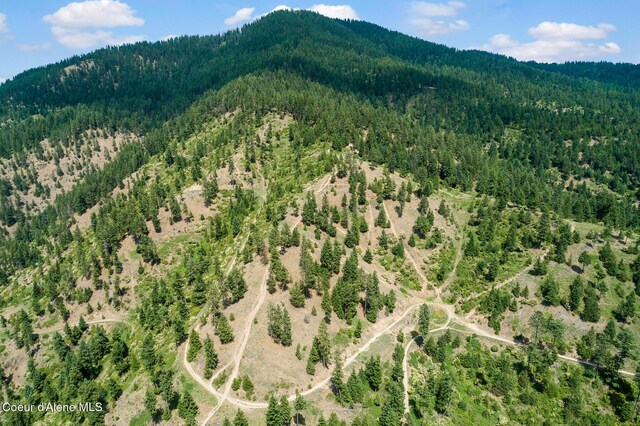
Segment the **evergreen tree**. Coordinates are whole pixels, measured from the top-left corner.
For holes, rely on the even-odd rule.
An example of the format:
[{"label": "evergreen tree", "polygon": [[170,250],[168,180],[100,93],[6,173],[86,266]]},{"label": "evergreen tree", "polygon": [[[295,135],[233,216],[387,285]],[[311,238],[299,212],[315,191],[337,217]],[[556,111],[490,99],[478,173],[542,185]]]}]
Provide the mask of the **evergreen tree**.
[{"label": "evergreen tree", "polygon": [[583,310],[580,315],[581,319],[588,322],[598,322],[600,318],[600,310],[597,293],[590,287],[585,290],[583,299],[584,305]]},{"label": "evergreen tree", "polygon": [[238,409],[234,418],[233,422],[233,426],[249,426],[248,418],[246,416],[242,410]]},{"label": "evergreen tree", "polygon": [[287,397],[288,396],[282,395],[279,402],[278,406],[279,416],[281,420],[281,425],[289,425],[292,416],[291,407]]},{"label": "evergreen tree", "polygon": [[366,263],[371,264],[373,260],[373,255],[370,249],[368,248],[365,253],[363,257],[363,259]]},{"label": "evergreen tree", "polygon": [[422,304],[419,310],[418,327],[417,331],[420,336],[425,339],[429,332],[430,321],[431,317],[431,313],[428,304]]},{"label": "evergreen tree", "polygon": [[450,375],[446,374],[438,381],[435,393],[435,407],[436,411],[445,415],[448,410],[449,405],[452,398],[452,387]]},{"label": "evergreen tree", "polygon": [[211,204],[216,198],[219,190],[217,178],[215,175],[212,179],[208,179],[204,181],[203,186],[203,197],[207,206]]},{"label": "evergreen tree", "polygon": [[345,239],[344,243],[346,247],[351,248],[353,248],[359,244],[360,240],[359,230],[357,228],[357,224],[354,223],[348,230]]},{"label": "evergreen tree", "polygon": [[307,402],[297,389],[296,391],[296,395],[293,406],[295,414],[294,417],[294,423],[297,425],[301,424],[302,419],[301,412],[305,410],[307,406]]},{"label": "evergreen tree", "polygon": [[404,258],[405,248],[404,250],[404,245],[402,241],[399,241],[392,249],[392,254],[401,259]]},{"label": "evergreen tree", "polygon": [[141,347],[140,355],[140,359],[143,365],[148,372],[153,373],[156,363],[156,357],[153,339],[151,334],[147,334],[144,338]]},{"label": "evergreen tree", "polygon": [[218,364],[218,355],[214,347],[212,339],[207,335],[207,337],[204,344],[205,362],[204,376],[207,379],[211,378],[213,371],[217,368]]},{"label": "evergreen tree", "polygon": [[316,219],[317,202],[316,201],[313,192],[308,192],[307,197],[305,203],[303,207],[302,216],[302,220],[304,224],[308,226],[314,224]]},{"label": "evergreen tree", "polygon": [[636,308],[636,295],[632,290],[620,303],[617,308],[614,312],[617,320],[621,322],[627,322],[635,316]]},{"label": "evergreen tree", "polygon": [[427,238],[428,234],[432,228],[434,219],[432,214],[430,211],[431,215],[419,215],[413,227],[413,231],[418,237],[422,239]]},{"label": "evergreen tree", "polygon": [[180,398],[178,406],[178,412],[180,417],[184,419],[187,425],[192,425],[196,424],[195,419],[198,414],[198,407],[189,391],[184,390]]},{"label": "evergreen tree", "polygon": [[155,417],[157,410],[156,401],[156,397],[154,393],[151,389],[147,389],[145,393],[144,402],[145,411],[150,415],[152,419]]},{"label": "evergreen tree", "polygon": [[226,344],[232,342],[234,339],[234,335],[228,319],[225,315],[221,313],[216,320],[216,327],[215,331],[216,335],[220,338],[221,343]]},{"label": "evergreen tree", "polygon": [[321,306],[324,312],[326,320],[330,318],[333,311],[333,303],[331,297],[331,295],[328,290],[323,292],[321,303]]},{"label": "evergreen tree", "polygon": [[378,277],[376,273],[366,281],[364,305],[365,315],[366,319],[370,322],[376,322],[378,313],[382,305],[381,296],[379,289],[379,281]]},{"label": "evergreen tree", "polygon": [[361,321],[357,318],[355,318],[354,335],[354,337],[359,339],[361,337],[362,331],[362,325]]},{"label": "evergreen tree", "polygon": [[542,214],[537,225],[537,241],[539,245],[543,245],[549,241],[551,235],[550,222],[550,218],[549,213],[546,209]]},{"label": "evergreen tree", "polygon": [[559,285],[557,281],[550,277],[546,277],[540,285],[540,291],[544,302],[548,304],[553,306],[557,306],[560,304],[560,300]]},{"label": "evergreen tree", "polygon": [[346,397],[346,386],[344,382],[344,374],[342,368],[342,361],[340,356],[337,351],[334,356],[334,369],[330,381],[332,390],[337,400],[340,404],[344,404]]},{"label": "evergreen tree", "polygon": [[570,290],[569,294],[568,301],[567,300],[569,310],[574,312],[578,310],[580,306],[580,303],[582,299],[584,291],[584,283],[582,279],[578,275],[574,280],[570,286],[569,290]]},{"label": "evergreen tree", "polygon": [[195,329],[190,333],[189,342],[189,349],[187,353],[187,362],[193,362],[196,358],[202,346],[199,336]]},{"label": "evergreen tree", "polygon": [[388,219],[387,220],[386,212],[383,206],[381,206],[377,217],[375,221],[375,226],[385,229],[390,228],[390,223]]},{"label": "evergreen tree", "polygon": [[305,293],[303,288],[302,283],[298,282],[290,290],[290,295],[289,299],[291,304],[296,308],[300,308],[304,307],[305,303]]},{"label": "evergreen tree", "polygon": [[382,370],[381,361],[379,356],[371,356],[367,361],[365,365],[365,375],[370,386],[372,390],[377,391],[382,383]]},{"label": "evergreen tree", "polygon": [[581,265],[581,266],[583,273],[586,268],[586,266],[590,265],[592,260],[590,254],[585,251],[583,251],[579,256],[578,261]]}]

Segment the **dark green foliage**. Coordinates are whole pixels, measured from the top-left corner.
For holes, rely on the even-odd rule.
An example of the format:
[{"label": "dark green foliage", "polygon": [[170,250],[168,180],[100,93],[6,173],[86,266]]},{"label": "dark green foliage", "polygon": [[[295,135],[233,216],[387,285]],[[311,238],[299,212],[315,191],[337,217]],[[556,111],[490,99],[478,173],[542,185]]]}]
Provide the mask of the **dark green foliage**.
[{"label": "dark green foliage", "polygon": [[430,321],[431,317],[431,312],[429,306],[425,304],[422,304],[419,309],[417,329],[418,334],[425,340],[429,332]]},{"label": "dark green foliage", "polygon": [[270,304],[268,307],[268,334],[273,338],[275,342],[284,346],[290,346],[292,343],[291,321],[290,316],[287,310],[284,306]]},{"label": "dark green foliage", "polygon": [[592,322],[596,322],[600,319],[601,311],[599,305],[599,297],[594,289],[589,287],[585,290],[583,299],[584,303],[584,306],[580,316],[583,321]]},{"label": "dark green foliage", "polygon": [[178,406],[178,412],[180,417],[185,420],[186,425],[192,425],[196,424],[195,419],[198,413],[198,407],[193,398],[189,392],[185,390],[182,394]]},{"label": "dark green foliage", "polygon": [[636,300],[637,296],[635,292],[631,291],[622,300],[617,308],[614,312],[615,317],[621,322],[627,322],[632,319],[635,315],[636,311]]},{"label": "dark green foliage", "polygon": [[218,355],[214,347],[213,342],[209,336],[206,337],[204,344],[205,364],[204,375],[207,380],[213,375],[213,370],[217,369],[218,363]]},{"label": "dark green foliage", "polygon": [[151,335],[147,334],[143,340],[140,352],[140,359],[142,363],[146,370],[152,373],[158,361],[156,357],[153,339]]},{"label": "dark green foliage", "polygon": [[303,288],[303,284],[299,282],[294,285],[289,291],[290,295],[289,299],[292,306],[296,308],[300,308],[304,307],[305,303],[305,289]]},{"label": "dark green foliage", "polygon": [[202,348],[202,344],[199,337],[197,330],[192,330],[189,337],[189,349],[187,353],[187,362],[193,362],[196,358]]},{"label": "dark green foliage", "polygon": [[546,277],[540,284],[540,292],[543,300],[546,304],[554,306],[558,306],[560,303],[560,290],[558,282],[554,278],[550,277]]},{"label": "dark green foliage", "polygon": [[228,319],[224,314],[220,314],[215,320],[216,327],[215,330],[216,335],[220,338],[221,343],[226,344],[232,342],[234,339],[234,334]]},{"label": "dark green foliage", "polygon": [[584,282],[581,277],[577,276],[569,287],[569,296],[567,301],[568,309],[575,312],[579,309],[580,305],[584,292]]},{"label": "dark green foliage", "polygon": [[317,335],[314,337],[307,364],[307,373],[311,375],[315,374],[315,363],[321,362],[325,368],[329,365],[331,353],[331,341],[328,332],[326,323],[323,320],[320,324]]}]

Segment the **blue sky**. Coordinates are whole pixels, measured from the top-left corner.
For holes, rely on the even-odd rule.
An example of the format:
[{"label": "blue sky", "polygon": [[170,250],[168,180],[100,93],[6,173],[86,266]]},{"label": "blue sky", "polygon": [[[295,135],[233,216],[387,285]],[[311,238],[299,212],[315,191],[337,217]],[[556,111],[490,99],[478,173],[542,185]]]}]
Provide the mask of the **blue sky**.
[{"label": "blue sky", "polygon": [[142,40],[155,41],[173,35],[218,33],[256,19],[277,8],[309,9],[333,17],[366,20],[401,32],[462,49],[475,48],[498,52],[524,60],[535,60],[547,62],[562,62],[568,60],[603,60],[640,63],[640,32],[635,21],[640,14],[640,0],[477,0],[427,1],[339,0],[334,3],[327,2],[274,0],[219,1],[211,0],[93,0],[70,2],[66,0],[0,0],[0,82],[24,70],[57,61],[78,53],[84,53],[108,44],[120,44]]}]

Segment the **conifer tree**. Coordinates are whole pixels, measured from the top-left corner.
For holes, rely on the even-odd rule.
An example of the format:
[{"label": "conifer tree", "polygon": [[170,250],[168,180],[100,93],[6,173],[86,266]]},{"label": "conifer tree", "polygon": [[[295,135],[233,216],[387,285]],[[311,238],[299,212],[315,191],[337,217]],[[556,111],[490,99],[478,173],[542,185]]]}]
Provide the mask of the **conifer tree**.
[{"label": "conifer tree", "polygon": [[594,289],[589,287],[585,290],[583,299],[584,305],[583,310],[580,315],[581,319],[588,322],[598,322],[600,318],[600,309],[598,301],[598,297]]},{"label": "conifer tree", "polygon": [[345,394],[346,389],[344,381],[344,374],[342,368],[342,361],[339,353],[336,351],[334,358],[334,368],[333,372],[331,376],[331,387],[337,401],[341,404],[345,403],[346,392]]},{"label": "conifer tree", "polygon": [[234,335],[228,319],[222,312],[216,319],[216,328],[215,333],[220,339],[221,343],[226,344],[232,342],[234,339]]},{"label": "conifer tree", "polygon": [[431,317],[431,312],[428,305],[424,304],[420,306],[418,322],[418,333],[424,340],[429,332],[430,321]]},{"label": "conifer tree", "polygon": [[375,226],[385,229],[390,227],[390,224],[387,218],[386,213],[386,212],[383,206],[381,206],[377,217],[375,221]]},{"label": "conifer tree", "polygon": [[303,288],[302,283],[298,282],[290,290],[290,296],[289,298],[291,305],[297,308],[303,308],[305,304],[305,292]]},{"label": "conifer tree", "polygon": [[178,406],[178,412],[180,417],[184,419],[187,425],[194,425],[199,410],[198,407],[190,393],[186,390],[184,390],[180,398]]},{"label": "conifer tree", "polygon": [[151,389],[147,389],[145,393],[144,402],[145,411],[150,415],[152,419],[155,417],[157,411],[156,400],[156,396],[152,390]]},{"label": "conifer tree", "polygon": [[371,264],[373,260],[373,255],[370,249],[368,247],[367,249],[364,255],[363,254],[363,259],[366,263]]},{"label": "conifer tree", "polygon": [[581,265],[581,266],[582,271],[583,273],[587,266],[591,264],[592,259],[588,252],[584,251],[579,255],[578,261]]},{"label": "conifer tree", "polygon": [[294,422],[296,425],[301,424],[301,412],[305,410],[307,406],[307,402],[298,390],[296,388],[296,395],[293,406],[295,415],[294,416]]},{"label": "conifer tree", "polygon": [[217,369],[218,363],[218,355],[215,350],[213,342],[211,338],[207,334],[204,344],[205,361],[204,376],[207,379],[211,378],[213,374],[213,370]]},{"label": "conifer tree", "polygon": [[569,310],[574,312],[577,311],[580,306],[584,291],[584,283],[582,279],[578,276],[573,281],[569,288],[569,296],[567,302]]},{"label": "conifer tree", "polygon": [[189,349],[187,353],[187,362],[193,362],[196,358],[202,346],[199,336],[195,329],[190,333],[189,340]]},{"label": "conifer tree", "polygon": [[351,248],[352,248],[358,245],[360,241],[360,237],[356,222],[348,229],[345,239],[344,243],[346,247]]},{"label": "conifer tree", "polygon": [[321,306],[324,312],[325,316],[326,320],[327,319],[331,318],[331,315],[333,311],[333,303],[332,301],[330,292],[328,290],[323,292],[321,303]]},{"label": "conifer tree", "polygon": [[382,369],[380,356],[376,355],[377,356],[371,356],[367,361],[365,365],[365,375],[370,386],[372,390],[377,391],[382,383]]},{"label": "conifer tree", "polygon": [[208,179],[204,181],[203,188],[203,197],[205,201],[205,205],[210,205],[217,197],[219,189],[218,184],[217,178],[215,175],[212,179]]},{"label": "conifer tree", "polygon": [[141,346],[140,359],[143,365],[148,372],[152,373],[155,367],[156,363],[156,357],[153,339],[151,334],[147,334],[144,338]]},{"label": "conifer tree", "polygon": [[246,416],[242,410],[238,409],[234,418],[233,422],[233,426],[249,426],[248,418]]}]

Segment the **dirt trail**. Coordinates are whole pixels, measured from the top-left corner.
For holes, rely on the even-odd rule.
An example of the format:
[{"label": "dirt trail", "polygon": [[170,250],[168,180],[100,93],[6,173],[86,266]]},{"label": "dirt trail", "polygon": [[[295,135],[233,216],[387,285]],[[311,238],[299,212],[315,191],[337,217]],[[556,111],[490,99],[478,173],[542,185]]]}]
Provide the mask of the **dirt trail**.
[{"label": "dirt trail", "polygon": [[331,175],[329,175],[326,180],[323,184],[315,193],[318,194],[324,190],[324,189],[329,183],[331,179]]},{"label": "dirt trail", "polygon": [[437,294],[439,295],[449,287],[456,273],[458,265],[462,258],[463,252],[462,248],[464,239],[461,235],[460,241],[456,248],[456,256],[453,267],[451,271],[448,276],[444,282],[440,287],[436,289]]},{"label": "dirt trail", "polygon": [[[186,354],[188,350],[188,341],[184,348],[183,362],[190,375],[209,392],[219,400],[216,405],[209,413],[201,425],[206,426],[218,411],[225,401],[244,409],[264,409],[269,405],[265,402],[257,402],[240,399],[229,395],[232,381],[238,374],[241,362],[249,337],[252,323],[266,297],[266,284],[268,273],[268,268],[263,278],[260,290],[260,295],[247,319],[241,343],[232,360],[213,377],[216,377],[233,363],[233,369],[228,379],[223,394],[215,389],[210,382],[200,377],[186,360]],[[432,302],[419,302],[410,306],[398,317],[385,326],[381,322],[373,326],[383,327],[378,331],[365,343],[345,360],[343,367],[348,367],[362,354],[368,350],[373,343],[393,329],[418,307],[424,303],[443,310],[447,315],[447,319],[444,325],[430,330],[429,334],[448,329],[463,333],[467,333],[513,345],[518,345],[512,339],[492,334],[456,314],[453,306],[443,303],[440,297],[440,292],[436,290],[436,299]],[[409,378],[408,355],[415,340],[413,337],[404,348],[403,368],[404,400],[404,412],[405,418],[409,413]],[[307,396],[325,387],[330,380],[330,374],[300,395]],[[426,288],[429,282],[409,252],[405,251]],[[596,367],[593,363],[562,355],[558,355],[560,359]],[[502,287],[530,270],[529,266],[512,277],[498,284]],[[391,232],[398,237],[395,227],[383,202],[383,207],[390,223]],[[328,184],[330,180],[330,175],[316,192],[320,193]],[[454,266],[453,275],[461,257],[461,246]],[[451,326],[452,321],[468,330],[461,330]],[[299,225],[301,221],[300,215],[293,225],[292,229]],[[621,374],[633,376],[631,372],[620,370]],[[288,401],[294,401],[296,394],[288,396]],[[236,259],[236,255],[228,269],[230,270]]]},{"label": "dirt trail", "polygon": [[253,322],[263,303],[266,297],[267,289],[266,285],[269,272],[269,268],[266,268],[262,281],[260,289],[260,294],[246,320],[245,327],[241,343],[234,356],[233,361],[233,369],[229,377],[228,377],[224,392],[218,400],[217,405],[213,408],[205,419],[202,424],[207,425],[210,420],[216,413],[222,405],[227,399],[231,390],[232,381],[237,377],[242,359],[248,342]]},{"label": "dirt trail", "polygon": [[[533,262],[532,264],[526,267],[514,275],[501,282],[497,284],[491,288],[483,291],[473,296],[475,299],[487,293],[492,289],[498,289],[513,282],[518,279],[525,274],[529,273],[535,265]],[[540,256],[541,261],[544,261],[550,249],[546,249]],[[476,306],[464,317],[469,318],[476,312]]]},{"label": "dirt trail", "polygon": [[[403,372],[403,381],[404,403],[404,414],[405,420],[409,413],[410,408],[409,403],[409,379],[408,356],[409,352],[412,345],[419,336],[414,336],[407,344],[404,349],[403,366],[402,364]],[[444,311],[447,312],[447,319],[444,325],[428,331],[430,333],[441,331],[448,328],[452,318],[451,313],[447,310]],[[437,306],[440,304],[434,304]]]}]

